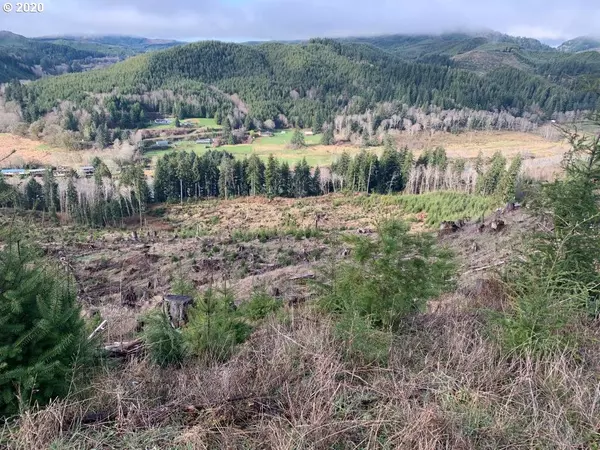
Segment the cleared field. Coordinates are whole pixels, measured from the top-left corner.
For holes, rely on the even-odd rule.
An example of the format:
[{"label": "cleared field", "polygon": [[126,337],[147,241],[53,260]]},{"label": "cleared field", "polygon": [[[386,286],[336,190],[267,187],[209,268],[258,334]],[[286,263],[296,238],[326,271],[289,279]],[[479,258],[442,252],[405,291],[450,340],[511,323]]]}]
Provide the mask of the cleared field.
[{"label": "cleared field", "polygon": [[70,151],[65,149],[54,147],[44,142],[6,133],[0,133],[0,160],[9,155],[9,157],[0,162],[0,167],[6,168],[13,167],[22,167],[27,164],[75,167],[89,164],[95,156],[102,158],[112,165],[110,161],[116,158],[126,158],[128,153],[126,151],[111,149],[97,150]]},{"label": "cleared field", "polygon": [[480,150],[487,157],[499,150],[505,156],[510,158],[518,154],[530,154],[537,158],[561,155],[570,147],[565,141],[553,141],[534,134],[517,132],[501,131],[503,132],[470,132],[458,134],[440,133],[430,135],[423,133],[413,136],[401,134],[397,140],[399,146],[406,146],[416,152],[430,148],[441,146],[445,148],[449,157],[476,158]]},{"label": "cleared field", "polygon": [[[214,118],[189,118],[179,121],[182,122],[187,122],[192,124],[197,127],[221,128],[221,125],[217,124]],[[146,129],[175,129],[175,123],[174,125],[175,117],[167,117],[166,119],[172,120],[173,122],[169,124],[157,124],[153,122]]]},{"label": "cleared field", "polygon": [[[255,154],[265,160],[271,154],[293,165],[305,157],[310,165],[329,165],[336,155],[341,153],[344,149],[354,154],[359,150],[351,146],[320,146],[321,134],[305,136],[306,148],[296,150],[288,148],[293,134],[289,129],[284,132],[279,132],[271,137],[259,137],[251,144],[226,145],[218,148],[227,151],[240,158]],[[174,144],[172,149],[146,151],[145,156],[153,158],[176,151],[193,151],[200,155],[212,148],[204,144],[197,144],[193,141],[181,141]]]},{"label": "cleared field", "polygon": [[[407,146],[417,154],[425,149],[443,145],[450,157],[475,158],[481,150],[485,156],[491,156],[495,151],[500,151],[509,158],[519,153],[536,157],[527,164],[550,166],[554,166],[569,147],[565,141],[552,141],[533,134],[510,132],[471,132],[457,135],[442,133],[431,135],[422,134],[411,136],[407,134],[397,135],[398,146]],[[305,157],[311,166],[327,166],[345,151],[353,155],[360,151],[360,147],[350,144],[325,146],[319,144],[322,135],[305,136],[307,147],[296,150],[288,148],[293,133],[288,130],[273,136],[257,138],[253,143],[220,147],[240,158],[255,154],[265,160],[271,154],[293,165]],[[40,141],[4,133],[0,137],[0,159],[15,150],[14,154],[0,163],[1,167],[20,167],[28,163],[71,166],[75,167],[89,163],[95,155],[108,160],[124,156],[114,149],[77,151],[71,151],[53,147]],[[194,151],[200,154],[208,150],[205,144],[197,144],[193,141],[181,141],[173,148],[148,152],[144,155],[153,158],[175,151]],[[381,147],[371,147],[369,151],[381,153]],[[196,119],[206,121],[211,119]]]}]

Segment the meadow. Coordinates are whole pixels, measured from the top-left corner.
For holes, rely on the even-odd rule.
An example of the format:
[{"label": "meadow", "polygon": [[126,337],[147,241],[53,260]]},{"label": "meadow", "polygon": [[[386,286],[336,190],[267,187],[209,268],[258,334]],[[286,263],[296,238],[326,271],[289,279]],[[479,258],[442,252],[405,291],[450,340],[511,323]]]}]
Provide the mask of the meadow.
[{"label": "meadow", "polygon": [[[183,123],[185,122],[193,124],[196,127],[221,128],[222,126],[217,124],[214,118],[190,118],[179,121]],[[175,118],[171,117],[166,118],[173,121],[169,124],[158,124],[153,122],[146,128],[151,129],[175,129]]]}]

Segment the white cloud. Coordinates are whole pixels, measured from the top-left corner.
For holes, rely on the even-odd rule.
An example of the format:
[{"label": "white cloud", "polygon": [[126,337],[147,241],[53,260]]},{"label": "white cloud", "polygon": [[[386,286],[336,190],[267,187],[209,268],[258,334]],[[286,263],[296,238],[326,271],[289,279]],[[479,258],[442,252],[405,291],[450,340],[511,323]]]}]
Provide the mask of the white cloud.
[{"label": "white cloud", "polygon": [[126,34],[160,38],[197,39],[214,38],[230,40],[253,39],[294,39],[323,36],[371,35],[389,33],[432,33],[465,29],[492,29],[506,33],[553,40],[597,33],[597,24],[600,19],[600,3],[596,0],[572,0],[566,4],[561,0],[509,0],[490,2],[479,0],[382,0],[367,2],[360,0],[181,0],[176,1],[146,0],[44,0],[45,10],[42,14],[0,14],[0,28],[29,36],[65,34]]}]

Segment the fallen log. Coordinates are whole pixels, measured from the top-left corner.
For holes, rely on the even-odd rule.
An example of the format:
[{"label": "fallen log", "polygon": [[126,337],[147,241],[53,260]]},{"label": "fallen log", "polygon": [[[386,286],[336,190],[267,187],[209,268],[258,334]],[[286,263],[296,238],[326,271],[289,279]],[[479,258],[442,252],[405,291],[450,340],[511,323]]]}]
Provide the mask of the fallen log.
[{"label": "fallen log", "polygon": [[92,333],[88,336],[88,340],[92,340],[96,334],[100,331],[104,329],[104,328],[108,322],[109,321],[105,320],[95,329],[94,329]]},{"label": "fallen log", "polygon": [[104,350],[109,353],[109,356],[119,357],[123,357],[131,355],[141,351],[143,342],[142,339],[139,338],[131,341],[125,341],[108,344],[104,346]]}]

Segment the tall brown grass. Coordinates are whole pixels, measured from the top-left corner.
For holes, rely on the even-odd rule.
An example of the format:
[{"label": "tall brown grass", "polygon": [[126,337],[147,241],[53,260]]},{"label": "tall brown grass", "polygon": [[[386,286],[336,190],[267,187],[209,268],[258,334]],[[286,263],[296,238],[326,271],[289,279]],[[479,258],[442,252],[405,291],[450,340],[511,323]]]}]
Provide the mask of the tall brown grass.
[{"label": "tall brown grass", "polygon": [[[389,348],[389,364],[384,367],[365,366],[348,358],[334,336],[332,323],[308,310],[289,311],[283,319],[268,321],[226,364],[202,366],[194,362],[178,370],[157,368],[145,360],[134,360],[117,369],[106,369],[95,378],[85,401],[76,400],[76,396],[20,416],[16,424],[5,426],[0,443],[10,449],[45,448],[53,443],[59,448],[254,448],[288,449],[305,448],[390,448],[424,449],[445,448],[596,448],[600,439],[600,389],[596,378],[600,368],[597,342],[581,350],[582,361],[577,363],[567,353],[545,358],[506,357],[486,335],[485,317],[473,311],[444,311],[416,316]],[[103,421],[87,425],[93,411]]]}]

